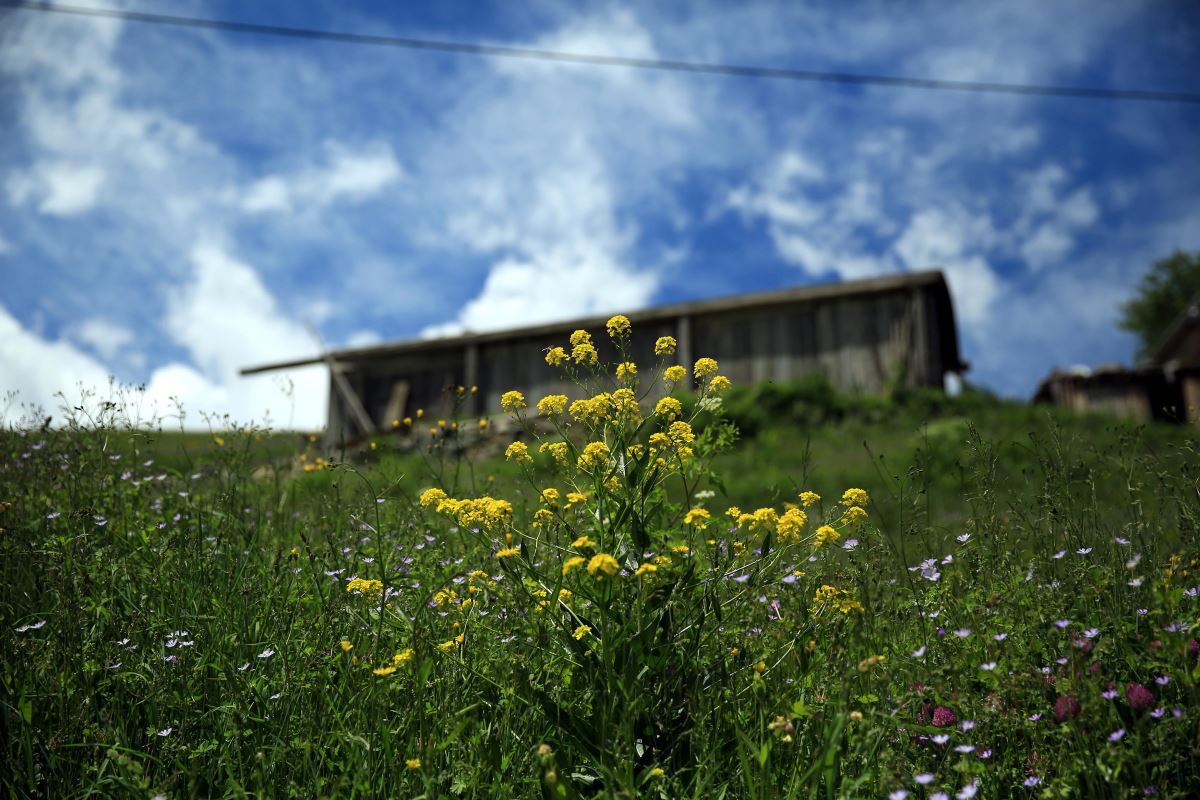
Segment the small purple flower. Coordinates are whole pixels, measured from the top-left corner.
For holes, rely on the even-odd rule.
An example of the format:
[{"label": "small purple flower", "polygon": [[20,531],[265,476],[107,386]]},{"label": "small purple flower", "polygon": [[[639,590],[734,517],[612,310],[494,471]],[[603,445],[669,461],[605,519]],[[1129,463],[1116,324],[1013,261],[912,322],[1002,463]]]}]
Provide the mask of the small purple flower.
[{"label": "small purple flower", "polygon": [[957,800],[971,800],[976,796],[979,786],[978,781],[974,781],[963,786],[956,795]]},{"label": "small purple flower", "polygon": [[910,793],[906,790],[901,788],[890,792],[888,796],[889,800],[906,800]]},{"label": "small purple flower", "polygon": [[1109,734],[1108,739],[1109,742],[1116,742],[1121,740],[1125,735],[1125,728],[1120,728]]},{"label": "small purple flower", "polygon": [[1054,625],[1060,629],[1066,629],[1070,624],[1070,619],[1060,619],[1055,621]]},{"label": "small purple flower", "polygon": [[959,745],[954,748],[955,751],[961,754],[967,754],[972,752],[976,749],[974,745],[966,744],[962,744],[964,745]]},{"label": "small purple flower", "polygon": [[1155,719],[1160,719],[1164,717],[1166,713],[1166,707],[1160,707],[1150,712],[1150,716]]},{"label": "small purple flower", "polygon": [[1154,696],[1146,687],[1139,683],[1129,682],[1126,686],[1126,699],[1132,709],[1136,712],[1140,712],[1144,711],[1154,704]]},{"label": "small purple flower", "polygon": [[925,786],[933,782],[935,776],[930,773],[921,773],[914,776],[913,779],[919,785]]},{"label": "small purple flower", "polygon": [[950,800],[949,796],[946,792],[938,791],[930,795],[930,800]]},{"label": "small purple flower", "polygon": [[935,708],[932,718],[932,723],[934,727],[947,727],[953,725],[958,721],[953,711],[944,705],[940,705]]},{"label": "small purple flower", "polygon": [[265,649],[257,655],[257,658],[262,659],[269,658],[275,654],[275,650],[268,648]]},{"label": "small purple flower", "polygon": [[971,533],[967,532],[955,537],[959,543],[966,543],[971,537]]},{"label": "small purple flower", "polygon": [[1114,689],[1109,689],[1101,692],[1101,698],[1108,700],[1115,700],[1118,696],[1118,692]]},{"label": "small purple flower", "polygon": [[938,734],[931,737],[934,744],[941,746],[947,744],[950,738],[948,734]]},{"label": "small purple flower", "polygon": [[989,748],[982,751],[978,753],[978,757],[982,760],[988,760],[992,755],[993,751]]},{"label": "small purple flower", "polygon": [[999,642],[1006,640],[1008,637],[1008,633],[1004,632],[995,634],[992,638],[996,641]]},{"label": "small purple flower", "polygon": [[963,720],[960,727],[963,732],[968,732],[972,730],[976,727],[976,722],[973,720]]},{"label": "small purple flower", "polygon": [[1155,679],[1155,683],[1161,686],[1167,685],[1170,681],[1170,677],[1167,675],[1162,675]]},{"label": "small purple flower", "polygon": [[991,662],[985,662],[980,665],[980,669],[984,671],[995,671],[998,662],[993,661]]},{"label": "small purple flower", "polygon": [[1131,541],[1121,536],[1115,536],[1113,540],[1115,542],[1122,545],[1130,545]]},{"label": "small purple flower", "polygon": [[1075,551],[1079,555],[1087,555],[1091,553],[1093,548],[1089,547],[1083,547],[1085,548],[1080,548]]},{"label": "small purple flower", "polygon": [[1024,780],[1023,785],[1027,788],[1032,788],[1040,784],[1041,780],[1038,776],[1029,776]]},{"label": "small purple flower", "polygon": [[1085,638],[1089,639],[1093,639],[1101,633],[1099,628],[1094,627],[1086,630],[1082,634]]},{"label": "small purple flower", "polygon": [[1067,550],[1061,550],[1057,552],[1052,556],[1053,559],[1058,560],[1062,558],[1066,555]]},{"label": "small purple flower", "polygon": [[167,727],[167,728],[157,731],[157,735],[160,737],[166,737],[170,735],[173,731],[173,727]]},{"label": "small purple flower", "polygon": [[957,629],[953,632],[956,637],[961,638],[966,638],[970,636],[971,632],[970,628],[960,628],[962,629]]},{"label": "small purple flower", "polygon": [[911,656],[918,659],[923,658],[927,650],[926,646],[922,645],[911,653]]},{"label": "small purple flower", "polygon": [[1038,721],[1042,718],[1043,714],[1039,712],[1034,714],[1033,714],[1028,717],[1028,721],[1034,722]]},{"label": "small purple flower", "polygon": [[1056,700],[1054,710],[1054,716],[1057,723],[1062,724],[1078,717],[1081,712],[1081,707],[1079,702],[1075,698],[1068,696],[1059,696]]}]

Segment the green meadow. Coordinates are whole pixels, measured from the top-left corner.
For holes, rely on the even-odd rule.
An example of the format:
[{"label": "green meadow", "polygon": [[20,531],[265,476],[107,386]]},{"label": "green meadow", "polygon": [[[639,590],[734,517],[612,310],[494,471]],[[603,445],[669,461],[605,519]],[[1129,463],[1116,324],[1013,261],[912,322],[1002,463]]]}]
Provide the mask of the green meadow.
[{"label": "green meadow", "polygon": [[727,388],[714,361],[671,372],[673,343],[661,341],[658,365],[598,365],[585,334],[557,361],[578,386],[568,398],[506,395],[504,419],[419,418],[351,448],[323,448],[313,437],[221,424],[207,435],[131,426],[121,405],[0,433],[1,784],[8,797],[712,798],[1193,797],[1200,795],[1200,674],[1197,659],[1200,458],[1195,430],[1182,426],[1139,426],[1006,401],[970,390],[955,398],[919,390],[872,397],[837,394],[822,382]]}]

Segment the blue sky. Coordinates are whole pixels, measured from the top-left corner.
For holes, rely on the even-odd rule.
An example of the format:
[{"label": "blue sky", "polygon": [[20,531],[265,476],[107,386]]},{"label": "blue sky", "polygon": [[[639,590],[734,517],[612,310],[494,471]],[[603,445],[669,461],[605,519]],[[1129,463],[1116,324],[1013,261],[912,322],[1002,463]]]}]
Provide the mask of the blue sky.
[{"label": "blue sky", "polygon": [[[308,428],[323,424],[326,380],[319,369],[240,380],[238,367],[314,353],[313,329],[329,347],[508,326],[732,293],[941,267],[951,283],[970,379],[1006,395],[1028,396],[1039,378],[1056,366],[1131,360],[1134,341],[1114,328],[1119,304],[1151,261],[1177,248],[1200,249],[1200,107],[827,85],[529,62],[277,38],[0,10],[0,361],[0,390],[20,393],[2,415],[19,418],[22,402],[57,408],[56,392],[117,381],[147,385],[146,406],[180,398],[194,427],[202,410]],[[606,54],[936,78],[1200,91],[1200,15],[1191,4],[1110,2],[666,4],[576,3],[413,4],[136,1],[122,8],[263,23]]]}]

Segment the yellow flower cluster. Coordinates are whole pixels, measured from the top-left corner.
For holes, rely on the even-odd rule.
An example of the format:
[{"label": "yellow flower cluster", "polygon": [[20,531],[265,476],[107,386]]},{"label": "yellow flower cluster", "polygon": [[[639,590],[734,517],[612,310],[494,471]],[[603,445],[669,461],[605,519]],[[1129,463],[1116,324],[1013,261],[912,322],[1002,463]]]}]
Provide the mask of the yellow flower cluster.
[{"label": "yellow flower cluster", "polygon": [[505,412],[514,413],[519,410],[526,408],[525,398],[521,392],[515,390],[511,390],[504,393],[501,398],[501,407]]},{"label": "yellow flower cluster", "polygon": [[786,510],[783,515],[779,517],[777,524],[777,530],[780,541],[795,543],[800,541],[802,529],[807,522],[807,514],[798,508],[793,507]]},{"label": "yellow flower cluster", "polygon": [[496,559],[502,559],[520,555],[520,549],[517,547],[507,547],[499,550],[495,553]]},{"label": "yellow flower cluster", "polygon": [[711,518],[710,512],[703,508],[693,508],[687,512],[684,518],[684,524],[695,527],[701,530],[707,528]]},{"label": "yellow flower cluster", "polygon": [[566,395],[557,394],[547,396],[538,401],[537,406],[538,412],[544,416],[549,416],[561,414],[566,410],[568,401]]},{"label": "yellow flower cluster", "polygon": [[610,456],[610,451],[607,445],[602,442],[591,442],[585,446],[583,453],[579,456],[577,464],[579,469],[586,471],[592,471],[606,464]]},{"label": "yellow flower cluster", "polygon": [[674,337],[668,336],[658,337],[655,343],[654,351],[657,356],[667,356],[675,354],[677,343]]},{"label": "yellow flower cluster", "polygon": [[731,386],[730,380],[726,377],[722,375],[716,375],[710,380],[708,389],[712,392],[720,392],[728,390]]},{"label": "yellow flower cluster", "polygon": [[666,432],[657,432],[651,435],[648,440],[651,453],[674,452],[682,461],[694,456],[694,452],[691,446],[695,440],[695,435],[690,424],[685,421],[676,421],[671,423]]},{"label": "yellow flower cluster", "polygon": [[574,347],[583,344],[591,344],[592,340],[590,335],[586,330],[578,329],[573,332],[569,338],[569,343]]},{"label": "yellow flower cluster", "polygon": [[520,441],[515,441],[508,446],[505,453],[506,460],[511,461],[515,461],[518,463],[528,463],[532,462],[532,458],[525,443]]},{"label": "yellow flower cluster", "polygon": [[666,368],[663,373],[664,381],[671,383],[677,383],[685,379],[687,374],[685,367],[678,365],[673,365]]},{"label": "yellow flower cluster", "polygon": [[347,592],[351,592],[371,599],[379,597],[383,592],[383,585],[381,581],[373,579],[355,578],[349,581],[346,588]]},{"label": "yellow flower cluster", "polygon": [[568,356],[563,347],[556,346],[549,349],[544,359],[548,365],[555,367],[561,366],[567,362]]},{"label": "yellow flower cluster", "polygon": [[863,606],[849,593],[827,584],[817,588],[814,596],[812,609],[814,613],[819,613],[829,608],[835,608],[843,614],[848,614],[854,611],[863,612]]},{"label": "yellow flower cluster", "polygon": [[591,632],[592,628],[586,625],[579,625],[575,630],[572,635],[576,640],[581,640]]},{"label": "yellow flower cluster", "polygon": [[589,335],[585,330],[575,330],[569,339],[572,346],[571,355],[576,364],[593,366],[598,363],[598,355]]},{"label": "yellow flower cluster", "polygon": [[581,556],[572,556],[563,561],[562,566],[562,574],[567,575],[573,570],[585,564],[587,559]]},{"label": "yellow flower cluster", "polygon": [[720,367],[715,359],[704,357],[696,361],[693,368],[693,374],[697,380],[702,380],[716,373]]},{"label": "yellow flower cluster", "polygon": [[821,499],[817,493],[810,491],[805,491],[800,493],[799,498],[802,506],[806,509]]},{"label": "yellow flower cluster", "polygon": [[444,652],[448,652],[454,649],[456,645],[461,645],[465,640],[465,634],[459,634],[459,635],[445,642],[439,643],[437,646],[438,650]]},{"label": "yellow flower cluster", "polygon": [[567,502],[564,507],[564,510],[569,510],[572,506],[584,504],[589,500],[589,494],[584,492],[568,492],[566,496]]},{"label": "yellow flower cluster", "polygon": [[540,494],[540,500],[548,505],[557,505],[561,496],[558,490],[552,487],[547,488],[542,490]]},{"label": "yellow flower cluster", "polygon": [[657,402],[654,413],[668,420],[673,420],[682,415],[682,404],[676,398],[670,397],[664,397]]},{"label": "yellow flower cluster", "polygon": [[603,552],[592,557],[587,566],[588,573],[595,576],[599,573],[612,577],[619,571],[620,567],[619,563],[610,555]]},{"label": "yellow flower cluster", "polygon": [[643,577],[648,575],[653,576],[653,574],[657,572],[658,568],[655,564],[647,562],[640,565],[635,572],[636,577]]},{"label": "yellow flower cluster", "polygon": [[545,452],[549,452],[554,461],[562,466],[566,464],[569,451],[568,443],[559,441],[560,442],[546,442],[541,444],[538,449],[538,453]]},{"label": "yellow flower cluster", "polygon": [[[436,512],[451,515],[461,527],[468,528],[474,527],[490,530],[509,524],[512,517],[512,505],[508,501],[485,496],[475,499],[457,499],[446,497],[442,491],[442,498],[437,501]],[[422,500],[431,491],[441,490],[429,490],[422,496]]]},{"label": "yellow flower cluster", "polygon": [[851,526],[855,525],[866,519],[868,515],[865,509],[860,506],[851,506],[846,509],[841,520],[844,524]]},{"label": "yellow flower cluster", "polygon": [[819,548],[828,543],[837,541],[840,537],[839,532],[829,525],[822,525],[816,531],[814,541],[814,546]]},{"label": "yellow flower cluster", "polygon": [[742,513],[737,520],[739,528],[746,528],[752,532],[758,531],[771,532],[777,530],[779,518],[775,509],[768,507],[757,508],[753,513]]},{"label": "yellow flower cluster", "polygon": [[856,506],[865,508],[869,501],[868,493],[864,490],[860,488],[849,488],[844,493],[841,501],[843,505],[849,507]]},{"label": "yellow flower cluster", "polygon": [[540,528],[548,528],[554,524],[555,518],[553,512],[546,508],[539,508],[534,514],[532,520],[532,526]]},{"label": "yellow flower cluster", "polygon": [[592,548],[596,547],[595,542],[587,535],[585,534],[578,537],[572,542],[571,547],[577,549]]},{"label": "yellow flower cluster", "polygon": [[602,392],[589,399],[582,399],[572,402],[570,406],[570,415],[578,421],[594,426],[602,424],[612,410],[612,394]]},{"label": "yellow flower cluster", "polygon": [[631,362],[622,362],[616,366],[616,375],[619,380],[626,381],[630,381],[637,377],[637,367],[635,363]]},{"label": "yellow flower cluster", "polygon": [[607,331],[610,337],[615,339],[629,335],[631,330],[631,324],[629,319],[623,315],[615,315],[608,320],[606,324]]}]

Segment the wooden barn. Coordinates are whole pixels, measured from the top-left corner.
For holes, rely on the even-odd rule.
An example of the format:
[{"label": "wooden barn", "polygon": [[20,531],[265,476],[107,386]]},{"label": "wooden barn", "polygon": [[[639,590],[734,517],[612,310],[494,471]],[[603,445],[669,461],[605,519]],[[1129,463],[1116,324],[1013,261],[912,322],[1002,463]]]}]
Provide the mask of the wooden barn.
[{"label": "wooden barn", "polygon": [[[626,314],[633,324],[632,357],[643,368],[656,362],[652,347],[659,336],[671,335],[679,342],[674,362],[689,366],[702,355],[718,359],[722,373],[736,384],[792,380],[811,373],[823,373],[837,388],[878,394],[891,384],[942,388],[947,373],[961,373],[967,367],[960,357],[953,307],[944,277],[938,270],[833,284],[810,286],[658,307]],[[613,360],[604,326],[608,315],[515,329],[341,350],[312,358],[245,368],[242,375],[326,363],[331,371],[326,442],[349,442],[391,427],[392,422],[422,408],[435,417],[445,413],[451,386],[477,386],[478,392],[467,397],[467,415],[498,412],[501,394],[516,387],[533,401],[548,393],[578,394],[560,381],[559,371],[544,363],[545,350],[554,345],[566,346],[571,331],[582,328],[592,333],[602,359]]]},{"label": "wooden barn", "polygon": [[1052,403],[1076,410],[1106,413],[1144,423],[1152,421],[1200,424],[1200,297],[1196,297],[1174,320],[1156,348],[1135,369],[1109,364],[1093,370],[1085,367],[1054,371],[1039,384],[1032,399],[1036,403]]}]

